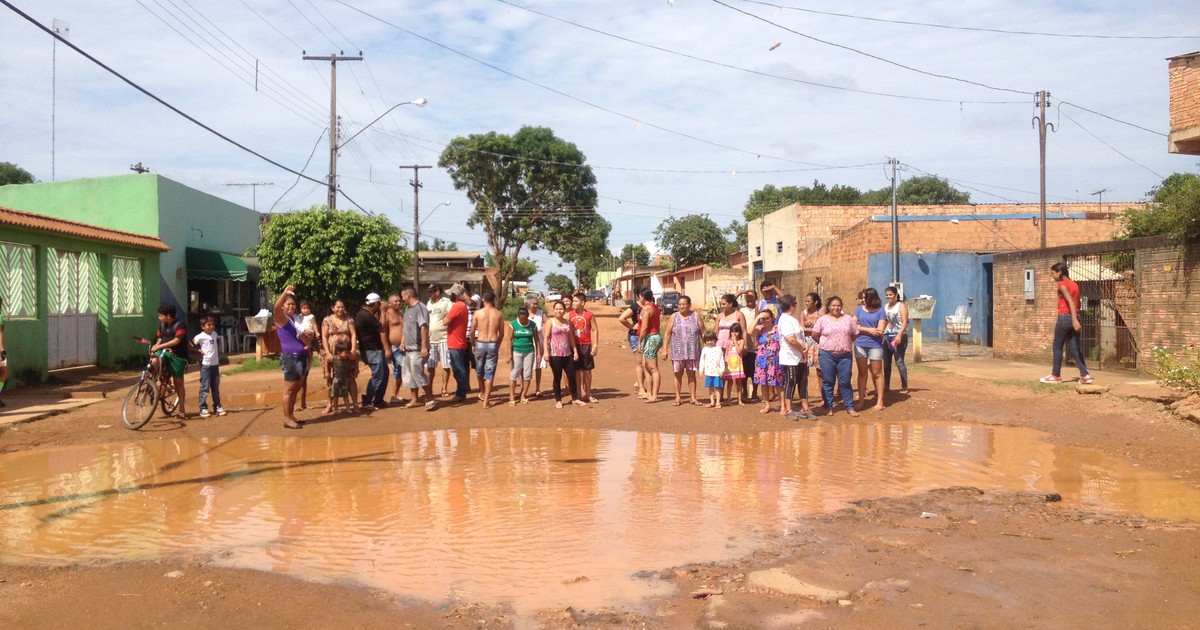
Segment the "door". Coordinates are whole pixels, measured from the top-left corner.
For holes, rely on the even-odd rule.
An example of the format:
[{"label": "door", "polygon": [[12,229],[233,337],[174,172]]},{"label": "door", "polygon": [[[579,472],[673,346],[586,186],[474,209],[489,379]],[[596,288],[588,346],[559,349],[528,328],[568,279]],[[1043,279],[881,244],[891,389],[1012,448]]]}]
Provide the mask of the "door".
[{"label": "door", "polygon": [[50,310],[48,317],[47,346],[49,369],[54,369],[95,364],[97,359],[98,305],[100,298],[100,278],[97,254],[90,252],[78,252],[47,249],[50,261],[48,279]]}]

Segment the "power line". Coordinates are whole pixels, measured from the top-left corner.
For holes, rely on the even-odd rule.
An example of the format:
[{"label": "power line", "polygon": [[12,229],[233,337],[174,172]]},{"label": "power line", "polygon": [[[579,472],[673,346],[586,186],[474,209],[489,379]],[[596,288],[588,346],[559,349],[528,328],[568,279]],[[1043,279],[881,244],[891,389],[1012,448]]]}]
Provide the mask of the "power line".
[{"label": "power line", "polygon": [[1060,101],[1059,106],[1061,112],[1061,105],[1070,106],[1092,114],[1097,115],[1115,122],[1135,128],[1144,131],[1163,137],[1168,137],[1168,134],[1157,131],[1129,122],[1089,109],[1067,101]]},{"label": "power line", "polygon": [[798,7],[787,6],[761,0],[741,0],[746,3],[761,5],[783,10],[788,10],[828,16],[875,22],[953,30],[993,33],[1011,35],[1036,36],[1062,38],[1079,38],[1121,40],[1160,40],[1183,39],[1198,39],[1200,35],[1182,36],[1149,36],[1080,34],[1015,30],[980,27],[970,27],[890,19],[823,11]]},{"label": "power line", "polygon": [[1160,180],[1165,178],[1161,175],[1148,167],[1122,152],[1111,145],[1089,130],[1073,118],[1068,114],[1062,111],[1060,106],[1059,113],[1075,124],[1081,129],[1105,146],[1127,160],[1159,178]]}]

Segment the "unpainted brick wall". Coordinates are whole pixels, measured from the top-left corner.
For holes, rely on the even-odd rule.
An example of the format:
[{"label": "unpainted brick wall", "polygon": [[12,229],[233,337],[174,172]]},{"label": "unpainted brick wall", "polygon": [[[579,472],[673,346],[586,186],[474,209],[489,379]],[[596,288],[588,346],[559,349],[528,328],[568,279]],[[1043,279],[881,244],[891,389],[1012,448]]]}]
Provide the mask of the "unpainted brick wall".
[{"label": "unpainted brick wall", "polygon": [[1200,55],[1194,55],[1177,58],[1170,62],[1168,71],[1170,103],[1169,107],[1170,125],[1172,131],[1180,131],[1187,128],[1200,126]]}]

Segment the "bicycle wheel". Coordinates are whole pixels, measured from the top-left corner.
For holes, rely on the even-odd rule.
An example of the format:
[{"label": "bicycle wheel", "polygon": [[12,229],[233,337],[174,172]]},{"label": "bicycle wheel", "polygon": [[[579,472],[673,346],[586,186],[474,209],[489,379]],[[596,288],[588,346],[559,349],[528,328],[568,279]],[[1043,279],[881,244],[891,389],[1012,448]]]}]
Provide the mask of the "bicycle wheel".
[{"label": "bicycle wheel", "polygon": [[154,415],[158,401],[158,389],[153,381],[147,379],[141,381],[130,389],[124,401],[122,408],[122,421],[125,427],[131,430],[137,430],[144,426]]},{"label": "bicycle wheel", "polygon": [[171,417],[179,407],[179,396],[172,382],[168,380],[159,386],[159,403],[164,414]]}]

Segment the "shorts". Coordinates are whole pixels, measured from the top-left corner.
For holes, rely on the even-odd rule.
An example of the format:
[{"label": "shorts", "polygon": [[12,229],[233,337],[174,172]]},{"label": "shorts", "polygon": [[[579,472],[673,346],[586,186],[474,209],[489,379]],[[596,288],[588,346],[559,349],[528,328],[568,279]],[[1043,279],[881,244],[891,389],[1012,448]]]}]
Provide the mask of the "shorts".
[{"label": "shorts", "polygon": [[159,351],[155,354],[160,358],[160,363],[171,377],[183,378],[186,370],[187,363],[186,359],[179,357],[168,350],[164,349]]},{"label": "shorts", "polygon": [[306,352],[302,354],[303,368],[303,375],[307,376],[310,371],[312,363],[312,356],[313,356],[311,352]]},{"label": "shorts", "polygon": [[579,358],[575,362],[576,371],[589,371],[595,368],[595,363],[594,358],[592,355],[592,344],[580,344],[578,350]]},{"label": "shorts", "polygon": [[705,376],[705,387],[714,388],[723,388],[724,382],[721,376]]},{"label": "shorts", "polygon": [[676,373],[687,371],[695,372],[699,370],[699,360],[680,360],[676,361],[672,360],[673,368],[673,372]]},{"label": "shorts", "polygon": [[427,386],[429,383],[427,375],[425,371],[425,362],[422,358],[419,350],[412,350],[400,355],[402,369],[399,367],[395,369],[402,374],[397,376],[401,381],[404,387],[411,389],[416,389]]},{"label": "shorts", "polygon": [[393,378],[399,380],[402,376],[402,367],[405,356],[405,351],[402,347],[395,345],[391,345],[392,356]]},{"label": "shorts", "polygon": [[642,356],[647,359],[656,359],[662,344],[662,338],[660,334],[654,333],[644,338],[641,345],[642,349]]},{"label": "shorts", "polygon": [[429,369],[434,369],[440,364],[445,369],[450,369],[450,363],[449,352],[445,341],[439,342],[429,342],[429,356],[425,366]]},{"label": "shorts", "polygon": [[280,363],[285,382],[295,382],[300,380],[304,375],[304,354],[282,353],[280,356]]},{"label": "shorts", "polygon": [[498,359],[499,343],[494,341],[486,342],[478,341],[475,343],[474,354],[476,365],[476,372],[480,379],[486,381],[490,381],[494,380]]},{"label": "shorts", "polygon": [[871,361],[882,361],[884,357],[884,352],[882,347],[876,348],[867,348],[856,345],[854,347],[854,356],[857,358],[867,359]]},{"label": "shorts", "polygon": [[639,338],[636,332],[631,332],[628,336],[628,341],[630,349],[634,352],[638,352],[639,346]]},{"label": "shorts", "polygon": [[523,380],[528,381],[533,380],[534,367],[539,358],[532,352],[527,353],[513,352],[510,380],[514,382]]}]

